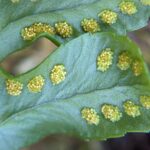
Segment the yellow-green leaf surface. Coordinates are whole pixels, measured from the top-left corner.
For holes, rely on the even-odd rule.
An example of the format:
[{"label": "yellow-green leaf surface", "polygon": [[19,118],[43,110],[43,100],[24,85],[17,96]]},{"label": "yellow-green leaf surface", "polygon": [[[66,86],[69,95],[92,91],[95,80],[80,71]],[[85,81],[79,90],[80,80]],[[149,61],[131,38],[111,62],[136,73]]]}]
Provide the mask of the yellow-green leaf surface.
[{"label": "yellow-green leaf surface", "polygon": [[[149,74],[138,47],[126,37],[117,35],[110,33],[98,33],[96,34],[85,34],[61,46],[46,59],[43,63],[33,70],[25,74],[15,78],[8,75],[1,70],[0,73],[0,148],[3,150],[18,150],[29,145],[50,134],[62,133],[64,134],[76,136],[86,140],[90,140],[94,139],[99,140],[103,140],[109,138],[122,136],[128,132],[150,132],[150,107],[148,98],[150,95],[150,78]],[[32,93],[33,88],[28,89],[30,79],[40,75],[45,79],[43,87],[39,93]],[[59,65],[64,65],[67,74],[58,77],[59,73],[53,74],[58,79],[64,79],[58,84],[53,84],[55,83],[50,74],[53,67]],[[17,91],[15,86],[6,86],[6,80],[8,84],[8,79],[15,82],[23,84],[23,88],[17,96],[13,96],[12,91],[16,92]],[[124,63],[119,63],[119,57],[125,52],[130,57],[130,61],[120,61]],[[141,96],[147,96],[147,103],[140,102]],[[102,61],[97,62],[100,55]],[[102,106],[109,106],[102,109]],[[136,61],[140,62],[135,65]],[[40,87],[38,86],[30,86],[33,87]]]},{"label": "yellow-green leaf surface", "polygon": [[[146,25],[150,14],[150,6],[144,5],[141,1],[137,0],[133,0],[136,10],[133,9],[133,6],[125,10],[130,14],[125,14],[123,10],[123,13],[120,8],[120,4],[122,3],[122,0],[112,0],[114,1],[106,0],[64,0],[37,0],[36,2],[32,2],[29,0],[21,0],[17,3],[12,3],[11,0],[0,0],[0,53],[1,51],[0,59],[6,58],[5,57],[15,51],[20,50],[29,45],[36,39],[40,36],[44,36],[55,42],[58,46],[59,45],[64,42],[66,42],[78,36],[84,32],[81,26],[81,21],[84,19],[90,19],[92,18],[96,20],[100,26],[100,31],[112,31],[116,32],[120,34],[126,34],[126,32],[136,30]],[[51,35],[46,33],[40,34],[36,36],[31,40],[24,40],[21,36],[21,31],[26,27],[30,26],[35,23],[46,23],[52,26],[56,23],[61,21],[65,21],[71,25],[73,29],[73,34],[68,38],[63,38],[58,35]],[[117,17],[116,21],[112,24],[105,24],[100,16],[99,18],[99,14],[105,10],[110,10],[116,13],[118,17]],[[105,19],[109,19],[110,23],[111,18],[109,14]]]}]

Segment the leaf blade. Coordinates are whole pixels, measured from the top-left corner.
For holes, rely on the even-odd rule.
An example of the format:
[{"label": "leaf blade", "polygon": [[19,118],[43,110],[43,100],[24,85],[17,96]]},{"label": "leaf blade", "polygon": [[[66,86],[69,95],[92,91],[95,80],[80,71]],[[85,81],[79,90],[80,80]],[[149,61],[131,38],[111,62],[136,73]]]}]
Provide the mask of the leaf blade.
[{"label": "leaf blade", "polygon": [[[24,27],[29,26],[36,22],[40,22],[47,23],[53,26],[56,22],[62,21],[66,20],[68,22],[73,26],[74,30],[74,34],[71,38],[63,39],[60,37],[56,35],[57,36],[53,36],[46,34],[42,34],[41,36],[47,37],[50,41],[51,40],[58,45],[65,42],[65,43],[80,35],[84,33],[81,27],[81,21],[85,18],[93,18],[97,20],[100,24],[101,26],[101,31],[111,31],[116,32],[120,34],[126,35],[127,32],[139,29],[139,28],[144,27],[147,23],[147,21],[150,16],[150,11],[149,6],[144,6],[143,4],[142,6],[140,2],[135,1],[136,5],[137,5],[138,11],[137,13],[132,15],[132,16],[125,15],[121,13],[118,7],[121,1],[122,0],[116,0],[112,3],[108,2],[105,1],[107,0],[103,0],[99,1],[92,1],[93,3],[88,4],[83,1],[84,5],[81,5],[81,6],[68,9],[60,10],[53,12],[49,12],[41,14],[37,14],[35,15],[31,13],[31,16],[28,16],[10,23],[0,32],[0,45],[2,45],[0,48],[1,53],[0,60],[4,59],[4,58],[12,53],[17,51],[32,44],[34,41],[24,41],[21,36],[21,31]],[[119,17],[118,18],[117,23],[114,24],[110,26],[102,23],[100,19],[98,17],[98,13],[104,10],[105,9],[109,9],[114,11],[118,13]],[[35,40],[40,37],[39,36],[35,38]],[[72,1],[68,0],[69,1],[68,5],[70,3]],[[5,19],[2,16],[3,20]]]},{"label": "leaf blade", "polygon": [[[123,111],[122,105],[125,100],[133,99],[131,100],[139,104],[139,97],[142,95],[149,95],[150,87],[150,77],[147,68],[146,68],[140,53],[138,47],[127,38],[110,33],[100,33],[96,34],[86,34],[60,47],[51,55],[38,67],[34,70],[28,73],[15,78],[25,84],[24,90],[20,97],[12,97],[7,94],[5,89],[3,88],[5,83],[4,78],[1,78],[0,83],[0,89],[1,93],[0,98],[1,115],[0,134],[3,138],[0,142],[1,145],[4,145],[5,150],[9,149],[10,147],[6,145],[6,140],[10,145],[12,150],[16,150],[33,143],[49,134],[63,133],[77,136],[84,139],[104,139],[112,137],[121,136],[127,132],[149,132],[149,111],[141,107],[141,115],[137,118],[133,118],[126,115]],[[134,77],[130,69],[126,73],[119,70],[117,67],[118,54],[126,49],[129,50],[132,56],[141,60],[144,66],[144,73],[139,77]],[[115,53],[112,67],[105,74],[96,70],[96,59],[99,53],[106,47],[111,47]],[[99,108],[105,103],[109,103],[118,106],[123,113],[123,117],[120,121],[113,123],[105,119],[101,113]],[[56,64],[64,64],[67,70],[68,74],[65,80],[61,85],[53,86],[49,78],[50,69]],[[33,77],[40,74],[43,75],[47,81],[42,92],[38,94],[33,94],[28,92],[27,85],[28,81]],[[87,124],[82,118],[80,112],[83,107],[91,107],[95,109],[100,116],[100,124],[97,126]],[[7,79],[6,74],[5,77]]]}]

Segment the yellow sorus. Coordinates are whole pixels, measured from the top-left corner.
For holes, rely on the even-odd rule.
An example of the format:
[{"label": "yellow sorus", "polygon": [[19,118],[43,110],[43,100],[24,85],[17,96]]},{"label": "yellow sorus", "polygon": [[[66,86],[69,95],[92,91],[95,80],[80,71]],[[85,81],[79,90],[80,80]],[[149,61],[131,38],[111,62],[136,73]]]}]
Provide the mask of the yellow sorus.
[{"label": "yellow sorus", "polygon": [[73,29],[71,25],[70,26],[67,22],[63,21],[65,22],[59,22],[55,24],[55,28],[57,33],[64,38],[66,38],[71,37],[73,33]]},{"label": "yellow sorus", "polygon": [[97,61],[97,70],[99,70],[103,72],[107,71],[112,64],[113,58],[113,53],[111,49],[110,48],[106,48],[106,49],[102,51],[102,53],[98,56]]},{"label": "yellow sorus", "polygon": [[36,34],[32,26],[31,27],[27,27],[25,28],[21,31],[21,35],[24,40],[31,40],[35,38],[36,36]]},{"label": "yellow sorus", "polygon": [[53,84],[54,85],[58,84],[65,80],[67,72],[66,71],[65,67],[62,65],[58,65],[54,66],[54,67],[51,71],[50,78]]},{"label": "yellow sorus", "polygon": [[120,54],[119,57],[118,63],[117,66],[122,70],[126,70],[130,67],[131,63],[131,59],[128,53],[126,52],[124,52]]},{"label": "yellow sorus", "polygon": [[150,0],[141,0],[141,2],[143,5],[150,6]]},{"label": "yellow sorus", "polygon": [[30,80],[27,86],[30,92],[36,93],[41,92],[41,91],[43,87],[45,82],[44,78],[40,75],[38,76],[37,76]]},{"label": "yellow sorus", "polygon": [[42,33],[46,33],[54,35],[55,33],[55,31],[53,27],[47,24],[43,23],[36,23],[28,27],[25,27],[23,30],[22,28],[21,35],[22,36],[24,40],[33,40],[37,36]]},{"label": "yellow sorus", "polygon": [[100,31],[100,26],[96,20],[94,19],[84,19],[81,23],[81,25],[83,29],[85,32],[89,32],[94,33]]},{"label": "yellow sorus", "polygon": [[141,75],[143,71],[143,67],[141,62],[138,60],[136,60],[133,62],[132,69],[135,76],[140,76]]},{"label": "yellow sorus", "polygon": [[119,7],[122,13],[130,15],[135,14],[137,11],[137,9],[134,2],[130,1],[124,1],[120,3]]},{"label": "yellow sorus", "polygon": [[110,25],[116,23],[118,17],[117,13],[110,10],[105,10],[101,12],[98,14],[98,15],[103,22],[109,24]]},{"label": "yellow sorus", "polygon": [[6,81],[6,87],[8,94],[13,96],[17,96],[21,94],[23,88],[23,84],[18,81],[9,79]]},{"label": "yellow sorus", "polygon": [[128,115],[134,118],[140,115],[141,114],[140,111],[140,107],[132,102],[133,101],[129,100],[125,102],[124,102],[123,106],[126,113]]},{"label": "yellow sorus", "polygon": [[117,106],[115,106],[108,104],[104,104],[101,109],[102,112],[105,118],[113,122],[119,121],[122,116],[122,114]]},{"label": "yellow sorus", "polygon": [[99,114],[98,116],[96,111],[95,110],[95,109],[86,107],[82,109],[81,112],[82,118],[86,120],[88,124],[93,125],[91,124],[98,125],[100,120],[99,118]]},{"label": "yellow sorus", "polygon": [[44,23],[36,23],[32,25],[33,29],[36,34],[43,33],[55,34],[55,31],[53,27],[48,24]]},{"label": "yellow sorus", "polygon": [[140,99],[140,101],[143,107],[147,108],[145,109],[150,109],[150,96],[141,96]]}]

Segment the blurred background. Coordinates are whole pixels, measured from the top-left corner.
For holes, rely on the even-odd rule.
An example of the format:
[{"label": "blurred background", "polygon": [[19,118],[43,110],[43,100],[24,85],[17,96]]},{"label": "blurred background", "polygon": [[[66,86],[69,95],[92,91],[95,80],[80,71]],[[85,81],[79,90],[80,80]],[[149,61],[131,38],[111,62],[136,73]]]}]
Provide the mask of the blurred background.
[{"label": "blurred background", "polygon": [[[97,141],[91,141],[89,142],[80,140],[75,138],[62,135],[60,135],[50,136],[27,148],[22,150],[150,150],[150,134],[137,133],[135,134],[128,134],[122,138],[110,139],[106,141],[101,142]],[[17,53],[10,56],[6,59],[0,65],[6,69],[8,71],[15,75],[21,74],[33,68],[42,62],[51,52],[57,48],[55,45],[45,38],[41,38],[41,39],[35,42],[32,46],[27,48],[22,52]],[[140,30],[130,33],[129,35],[140,47],[143,53],[145,59],[150,69],[150,22],[149,25],[146,27]]]}]

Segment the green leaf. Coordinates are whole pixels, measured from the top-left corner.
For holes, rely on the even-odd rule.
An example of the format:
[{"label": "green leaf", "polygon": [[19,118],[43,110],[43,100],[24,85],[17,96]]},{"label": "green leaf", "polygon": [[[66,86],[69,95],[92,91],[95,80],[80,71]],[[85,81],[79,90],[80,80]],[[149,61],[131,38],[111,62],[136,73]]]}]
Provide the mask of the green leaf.
[{"label": "green leaf", "polygon": [[[36,37],[35,39],[39,38],[39,36],[44,36],[52,40],[55,44],[59,45],[64,42],[66,42],[78,36],[83,33],[81,26],[81,21],[85,18],[93,18],[97,20],[100,25],[101,31],[112,31],[116,32],[120,34],[126,34],[126,32],[136,30],[143,27],[147,24],[148,19],[150,16],[150,7],[143,5],[140,1],[134,0],[135,4],[137,8],[137,12],[132,15],[123,14],[119,9],[119,5],[123,0],[114,0],[111,3],[110,0],[74,0],[76,1],[68,0],[59,0],[55,1],[51,0],[41,0],[33,3],[28,0],[24,1],[23,0],[18,3],[13,4],[8,0],[1,0],[0,3],[0,46],[1,44],[0,50],[1,52],[0,59],[4,59],[5,57],[13,52],[20,50],[25,47],[32,44],[34,40],[30,41],[24,41],[21,35],[21,30],[26,27],[30,26],[34,23],[38,22],[47,23],[53,26],[56,23],[60,21],[66,21],[71,24],[74,30],[74,34],[70,38],[64,39],[59,36],[53,36],[45,33]],[[106,9],[109,9],[117,13],[118,17],[117,22],[111,25],[108,25],[102,22],[98,16],[99,13]]]},{"label": "green leaf", "polygon": [[0,20],[1,24],[0,25],[0,29],[4,28],[7,25],[11,22],[13,22],[19,19],[27,16],[31,16],[37,14],[41,14],[49,12],[53,12],[67,9],[77,7],[81,5],[85,5],[88,4],[99,1],[97,0],[81,0],[83,1],[77,0],[73,0],[75,1],[69,0],[56,0],[58,1],[52,0],[38,0],[35,2],[31,2],[31,0],[20,0],[20,2],[16,3],[12,3],[11,0],[0,0],[0,11],[1,9],[0,16],[1,16]]},{"label": "green leaf", "polygon": [[[139,100],[141,96],[150,96],[150,78],[149,74],[138,47],[126,37],[117,35],[110,33],[98,33],[96,34],[85,34],[61,46],[46,59],[43,63],[33,70],[23,75],[14,78],[7,75],[1,70],[0,73],[0,115],[1,113],[0,122],[0,141],[1,149],[8,150],[18,150],[23,147],[27,146],[50,134],[61,133],[76,136],[86,140],[96,139],[101,140],[108,138],[123,136],[126,132],[149,132],[150,128],[150,110],[143,107],[142,106]],[[140,60],[143,70],[139,76],[135,76],[131,68],[125,71],[122,71],[117,67],[119,55],[126,51],[132,59],[132,63],[136,60]],[[113,55],[113,61],[108,70],[104,72],[97,70],[97,66],[96,61],[98,57],[106,48],[111,48]],[[109,104],[117,106],[120,110],[123,116],[118,121],[113,122],[105,118],[100,108],[105,104]],[[66,79],[61,83],[57,85],[53,85],[50,79],[50,73],[53,67],[58,64],[63,64],[67,71]],[[45,83],[44,87],[40,93],[30,93],[27,87],[28,82],[34,77],[39,75],[42,75],[45,79]],[[5,82],[8,79],[12,79],[21,82],[24,86],[22,93],[18,96],[10,96],[7,92]],[[98,125],[90,124],[81,116],[81,110],[86,107],[93,108],[97,113],[99,115],[100,121]],[[128,100],[130,100],[139,106],[139,107],[140,115],[136,117],[132,117],[126,114],[122,104]],[[139,112],[136,112],[135,116],[139,113]]]}]

